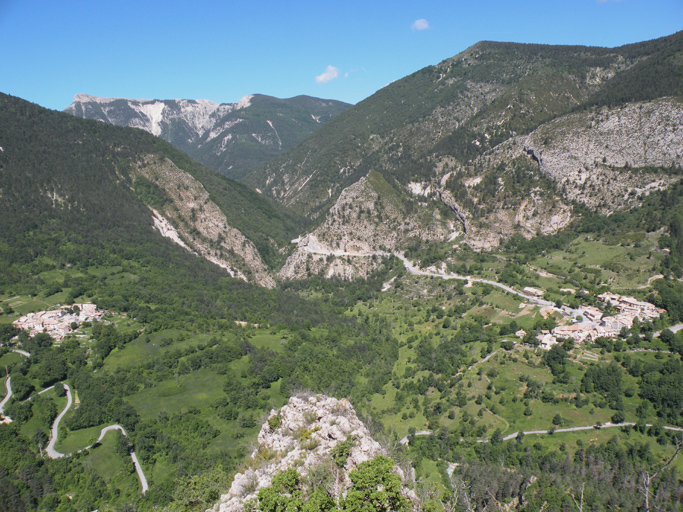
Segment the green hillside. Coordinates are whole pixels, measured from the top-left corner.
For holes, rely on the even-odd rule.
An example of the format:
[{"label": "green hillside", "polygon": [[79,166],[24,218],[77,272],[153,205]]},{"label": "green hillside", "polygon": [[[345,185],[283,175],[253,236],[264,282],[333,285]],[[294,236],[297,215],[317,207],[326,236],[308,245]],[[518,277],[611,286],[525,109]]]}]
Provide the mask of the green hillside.
[{"label": "green hillside", "polygon": [[391,84],[341,114],[287,154],[245,177],[244,181],[303,214],[317,216],[331,206],[339,193],[373,168],[404,183],[432,178],[437,159],[450,158],[457,164],[464,165],[493,147],[514,136],[526,134],[543,123],[580,108],[622,104],[629,101],[654,99],[664,96],[680,96],[680,57],[683,51],[683,35],[677,34],[653,41],[613,48],[482,42],[443,62],[423,69]]},{"label": "green hillside", "polygon": [[9,242],[32,230],[32,223],[36,223],[43,232],[65,232],[68,237],[77,236],[109,242],[129,239],[137,241],[151,236],[151,213],[136,195],[129,169],[149,154],[170,159],[174,164],[200,181],[220,208],[230,224],[252,240],[267,262],[276,266],[278,259],[278,248],[285,246],[298,234],[302,224],[300,218],[245,186],[223,177],[192,160],[166,142],[138,130],[121,128],[90,120],[76,119],[65,114],[47,110],[18,99],[3,95],[0,118],[3,128],[0,143],[5,150],[0,154],[3,221],[3,235]]}]

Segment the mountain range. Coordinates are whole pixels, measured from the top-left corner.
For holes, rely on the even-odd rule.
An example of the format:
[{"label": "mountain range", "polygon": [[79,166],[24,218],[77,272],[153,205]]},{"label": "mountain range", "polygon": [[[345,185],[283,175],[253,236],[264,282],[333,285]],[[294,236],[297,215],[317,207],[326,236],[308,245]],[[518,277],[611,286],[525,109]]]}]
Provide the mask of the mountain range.
[{"label": "mountain range", "polygon": [[656,40],[614,48],[482,42],[451,58],[396,81],[355,106],[305,97],[282,100],[265,96],[247,96],[236,104],[217,104],[201,100],[152,101],[97,98],[79,94],[65,112],[125,126],[137,126],[168,141],[214,169],[239,179],[307,220],[311,226],[296,235],[297,247],[278,247],[282,254],[293,252],[281,268],[270,268],[282,278],[299,278],[314,273],[347,278],[365,276],[380,264],[382,253],[407,250],[425,243],[464,243],[477,250],[493,249],[517,233],[527,238],[560,232],[579,217],[576,203],[604,215],[640,205],[644,196],[677,182],[682,163],[683,84],[677,79],[683,70],[683,32]]},{"label": "mountain range", "polygon": [[196,160],[233,179],[237,179],[296,145],[322,125],[351,105],[343,102],[303,96],[281,99],[258,94],[245,96],[237,103],[217,103],[206,100],[142,100],[118,98],[104,98],[78,93],[65,111],[77,117],[100,120],[119,126],[140,128],[167,141]]},{"label": "mountain range", "polygon": [[[403,250],[427,240],[447,242],[459,235],[459,240],[478,250],[495,248],[517,232],[527,238],[556,233],[578,218],[577,203],[603,215],[637,206],[652,190],[661,190],[680,179],[683,139],[683,80],[683,31],[661,39],[615,48],[599,48],[482,42],[449,59],[394,82],[336,117],[291,151],[244,177],[243,181],[315,222],[308,237],[300,237],[304,244],[313,236],[322,252],[333,254],[372,253],[384,249]],[[301,275],[304,262],[311,258],[309,246],[301,246],[285,267],[287,276]],[[317,270],[324,273],[358,274],[355,264],[344,269],[319,262]],[[350,196],[376,197],[371,201],[349,200]],[[391,215],[382,215],[387,201],[393,204]],[[345,225],[343,238],[334,226]],[[415,214],[426,220],[414,222]],[[387,227],[392,236],[380,233]]]}]

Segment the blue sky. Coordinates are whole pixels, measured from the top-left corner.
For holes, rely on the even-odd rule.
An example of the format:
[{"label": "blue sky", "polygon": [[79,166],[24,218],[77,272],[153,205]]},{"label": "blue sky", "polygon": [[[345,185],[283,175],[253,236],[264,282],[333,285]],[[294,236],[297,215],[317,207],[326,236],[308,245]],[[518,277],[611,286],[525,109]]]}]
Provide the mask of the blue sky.
[{"label": "blue sky", "polygon": [[387,84],[458,53],[478,41],[487,40],[555,44],[579,44],[610,47],[665,36],[683,29],[683,0],[573,0],[387,1],[231,0],[159,1],[137,0],[0,0],[0,91],[55,109],[64,109],[78,92],[107,97],[207,99],[218,102],[235,102],[247,94],[260,93],[285,98],[303,94],[357,103]]}]

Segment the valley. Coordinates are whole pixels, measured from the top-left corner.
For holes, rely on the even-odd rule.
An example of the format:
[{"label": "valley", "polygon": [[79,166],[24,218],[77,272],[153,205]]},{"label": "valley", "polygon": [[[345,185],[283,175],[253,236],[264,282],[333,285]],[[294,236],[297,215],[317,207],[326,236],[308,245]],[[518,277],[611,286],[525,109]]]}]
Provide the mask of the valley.
[{"label": "valley", "polygon": [[51,111],[12,96],[0,95],[0,361],[5,378],[0,390],[0,501],[7,510],[197,511],[366,510],[564,512],[568,510],[680,510],[683,493],[683,175],[683,91],[680,80],[683,32],[657,40],[613,48],[481,42],[450,58],[391,83],[355,106],[301,95],[287,100],[251,94],[235,105],[196,100],[133,100],[79,95],[67,113]]}]

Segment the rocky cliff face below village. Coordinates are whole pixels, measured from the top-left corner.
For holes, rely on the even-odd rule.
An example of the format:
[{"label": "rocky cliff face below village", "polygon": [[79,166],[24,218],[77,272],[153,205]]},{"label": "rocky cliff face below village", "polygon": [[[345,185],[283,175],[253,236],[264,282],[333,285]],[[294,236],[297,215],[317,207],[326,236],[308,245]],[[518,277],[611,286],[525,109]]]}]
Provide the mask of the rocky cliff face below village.
[{"label": "rocky cliff face below village", "polygon": [[[246,468],[236,475],[228,493],[222,496],[219,502],[210,510],[214,512],[241,512],[247,503],[255,503],[259,490],[271,485],[274,476],[283,470],[296,469],[311,488],[324,487],[328,494],[338,501],[351,484],[348,474],[362,463],[384,454],[382,447],[373,439],[349,402],[321,395],[291,397],[289,403],[278,411],[272,410],[258,436],[258,445],[251,455]],[[403,480],[404,474],[397,466],[394,470]],[[404,494],[410,498],[410,492],[404,489]]]}]

